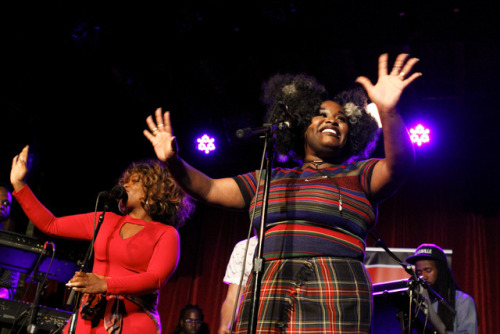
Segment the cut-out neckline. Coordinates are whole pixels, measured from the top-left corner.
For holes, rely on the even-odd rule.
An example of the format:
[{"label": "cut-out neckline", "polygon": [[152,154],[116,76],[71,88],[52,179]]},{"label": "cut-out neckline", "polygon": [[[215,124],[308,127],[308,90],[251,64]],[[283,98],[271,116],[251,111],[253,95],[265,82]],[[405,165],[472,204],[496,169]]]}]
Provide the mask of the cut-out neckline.
[{"label": "cut-out neckline", "polygon": [[128,222],[125,222],[120,229],[119,234],[122,239],[127,239],[134,236],[138,233],[145,227],[144,225],[136,224]]}]

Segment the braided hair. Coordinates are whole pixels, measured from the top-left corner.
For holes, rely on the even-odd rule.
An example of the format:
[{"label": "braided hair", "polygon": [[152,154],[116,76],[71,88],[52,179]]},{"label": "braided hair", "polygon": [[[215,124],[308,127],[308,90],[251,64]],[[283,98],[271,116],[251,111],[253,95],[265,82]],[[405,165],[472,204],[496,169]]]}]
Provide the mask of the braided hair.
[{"label": "braided hair", "polygon": [[[438,275],[436,281],[432,286],[435,291],[443,298],[448,302],[451,307],[455,308],[456,290],[462,290],[458,285],[451,271],[446,262],[435,260],[436,267]],[[453,331],[454,327],[454,322],[455,316],[451,310],[440,303],[438,305],[438,315],[445,325],[447,331]]]}]

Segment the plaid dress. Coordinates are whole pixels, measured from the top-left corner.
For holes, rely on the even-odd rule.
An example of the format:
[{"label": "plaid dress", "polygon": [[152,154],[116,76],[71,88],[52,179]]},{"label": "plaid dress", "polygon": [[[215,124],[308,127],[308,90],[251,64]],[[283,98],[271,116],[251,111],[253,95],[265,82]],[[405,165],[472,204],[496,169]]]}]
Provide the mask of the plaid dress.
[{"label": "plaid dress", "polygon": [[[349,259],[340,259],[325,257],[316,257],[312,258],[303,258],[285,259],[266,261],[262,279],[259,301],[258,320],[256,326],[256,333],[370,333],[372,310],[372,299],[371,282],[363,265],[360,261]],[[248,326],[252,303],[252,289],[254,281],[253,274],[245,292],[243,304],[235,332],[239,334],[247,333]]]}]

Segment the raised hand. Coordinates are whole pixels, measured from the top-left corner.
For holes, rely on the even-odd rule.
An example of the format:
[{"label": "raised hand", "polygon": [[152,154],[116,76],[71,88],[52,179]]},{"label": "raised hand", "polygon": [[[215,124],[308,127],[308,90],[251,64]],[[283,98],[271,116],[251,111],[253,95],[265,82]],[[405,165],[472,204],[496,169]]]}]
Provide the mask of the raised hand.
[{"label": "raised hand", "polygon": [[19,191],[26,183],[25,179],[28,173],[27,161],[28,161],[29,146],[25,146],[21,152],[13,158],[10,177],[11,182],[13,186],[14,190]]},{"label": "raised hand", "polygon": [[379,57],[378,66],[378,81],[374,86],[368,77],[360,76],[355,80],[365,88],[370,99],[377,107],[379,113],[394,112],[397,104],[404,89],[423,74],[417,72],[410,75],[410,72],[419,59],[415,58],[408,59],[409,54],[399,54],[396,59],[392,70],[388,73],[388,54],[383,54]]},{"label": "raised hand", "polygon": [[143,132],[146,137],[152,144],[158,159],[164,162],[176,155],[178,150],[175,138],[172,134],[172,131],[170,121],[170,116],[169,112],[162,113],[162,108],[157,108],[155,112],[156,123],[150,115],[146,120],[149,130],[144,130]]}]

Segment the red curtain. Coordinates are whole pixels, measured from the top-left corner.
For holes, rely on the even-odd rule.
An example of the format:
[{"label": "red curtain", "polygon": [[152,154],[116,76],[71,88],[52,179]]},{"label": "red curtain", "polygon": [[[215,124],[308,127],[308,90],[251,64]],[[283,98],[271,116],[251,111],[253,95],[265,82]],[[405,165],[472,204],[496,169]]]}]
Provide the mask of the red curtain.
[{"label": "red curtain", "polygon": [[[500,268],[495,264],[499,254],[500,240],[500,214],[491,209],[491,195],[481,187],[477,186],[476,180],[459,179],[452,173],[444,175],[428,167],[420,167],[420,171],[410,180],[392,197],[379,205],[379,218],[376,229],[389,247],[415,248],[423,242],[435,243],[444,248],[453,250],[452,270],[459,285],[475,299],[479,318],[479,333],[495,333],[500,326],[500,288]],[[246,213],[228,211],[198,203],[196,212],[192,220],[181,231],[182,250],[179,266],[162,291],[160,303],[160,311],[164,334],[172,332],[178,320],[180,310],[188,303],[197,304],[203,309],[204,315],[212,333],[216,333],[219,322],[219,312],[226,293],[227,287],[222,281],[230,254],[236,242],[246,237],[248,226],[248,218]],[[368,238],[367,242],[368,246],[374,246],[374,239]]]},{"label": "red curtain", "polygon": [[178,267],[161,292],[159,308],[162,324],[163,333],[171,333],[176,327],[181,309],[187,304],[196,304],[202,308],[205,322],[209,325],[211,333],[216,333],[218,329],[220,308],[225,297],[228,286],[222,282],[228,261],[234,246],[238,241],[246,238],[249,220],[247,212],[234,212],[208,206],[197,202],[197,209],[192,220],[180,230],[181,242],[181,254]]}]

